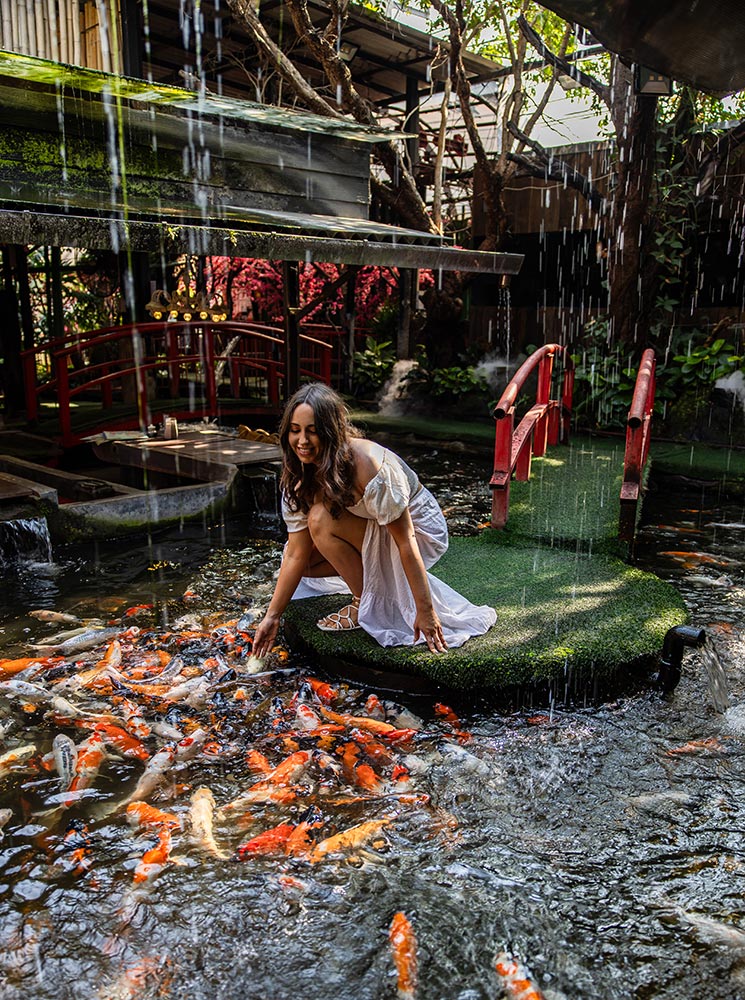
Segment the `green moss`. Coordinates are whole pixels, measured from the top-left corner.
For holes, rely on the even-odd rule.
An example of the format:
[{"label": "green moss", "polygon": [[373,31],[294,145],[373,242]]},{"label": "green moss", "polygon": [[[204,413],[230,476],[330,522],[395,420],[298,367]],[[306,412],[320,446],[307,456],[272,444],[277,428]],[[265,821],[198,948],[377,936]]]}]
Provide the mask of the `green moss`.
[{"label": "green moss", "polygon": [[667,630],[687,620],[683,601],[671,585],[615,559],[583,556],[558,550],[500,545],[485,546],[477,538],[453,538],[448,552],[433,572],[475,603],[496,607],[498,623],[488,634],[472,639],[462,647],[438,656],[421,647],[381,647],[361,630],[345,634],[320,632],[314,625],[318,618],[339,606],[339,596],[318,598],[292,603],[285,617],[291,632],[323,660],[325,656],[378,670],[427,678],[431,682],[462,690],[500,689],[521,685],[536,686],[573,677],[611,679],[621,677],[631,664],[652,660],[659,654]]}]

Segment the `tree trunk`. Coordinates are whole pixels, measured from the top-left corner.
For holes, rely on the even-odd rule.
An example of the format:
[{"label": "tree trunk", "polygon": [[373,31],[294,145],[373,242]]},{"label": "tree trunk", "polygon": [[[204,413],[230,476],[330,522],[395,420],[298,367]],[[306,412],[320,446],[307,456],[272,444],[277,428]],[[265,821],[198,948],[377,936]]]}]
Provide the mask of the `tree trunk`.
[{"label": "tree trunk", "polygon": [[652,305],[647,284],[642,278],[645,232],[656,162],[655,149],[657,100],[655,96],[634,94],[633,71],[615,58],[611,86],[612,101],[611,112],[617,134],[617,186],[614,196],[608,237],[609,309],[612,339],[616,342],[643,346],[648,336],[648,317]]}]

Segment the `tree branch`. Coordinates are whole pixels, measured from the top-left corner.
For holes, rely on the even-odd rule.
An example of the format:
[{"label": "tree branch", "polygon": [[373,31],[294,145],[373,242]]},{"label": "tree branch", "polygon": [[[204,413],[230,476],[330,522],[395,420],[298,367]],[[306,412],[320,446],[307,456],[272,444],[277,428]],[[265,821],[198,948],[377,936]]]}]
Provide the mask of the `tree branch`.
[{"label": "tree branch", "polygon": [[584,175],[567,163],[554,157],[541,145],[511,124],[510,131],[522,144],[532,150],[537,159],[532,159],[521,153],[508,153],[507,156],[510,161],[523,167],[534,176],[549,180],[560,181],[580,193],[586,200],[591,209],[599,214],[607,214],[609,208],[607,200],[593,183]]},{"label": "tree branch", "polygon": [[610,96],[609,87],[567,60],[555,54],[548,48],[543,40],[522,15],[518,20],[519,27],[523,35],[533,46],[545,61],[559,72],[575,80],[581,85],[589,89],[599,97],[606,105],[610,105]]}]

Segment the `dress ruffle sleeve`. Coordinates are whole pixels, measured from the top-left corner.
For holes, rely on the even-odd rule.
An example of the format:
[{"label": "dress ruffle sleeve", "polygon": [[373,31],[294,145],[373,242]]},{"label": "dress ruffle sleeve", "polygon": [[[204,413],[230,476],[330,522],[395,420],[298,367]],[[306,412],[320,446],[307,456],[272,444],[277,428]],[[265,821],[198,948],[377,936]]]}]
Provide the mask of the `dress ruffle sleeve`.
[{"label": "dress ruffle sleeve", "polygon": [[291,511],[287,503],[285,496],[283,495],[281,501],[281,513],[287,528],[288,532],[297,532],[306,529],[308,525],[308,516],[301,511]]},{"label": "dress ruffle sleeve", "polygon": [[375,476],[368,483],[363,494],[363,502],[370,518],[382,525],[386,525],[397,519],[409,505],[411,497],[411,484],[398,462],[387,456]]}]

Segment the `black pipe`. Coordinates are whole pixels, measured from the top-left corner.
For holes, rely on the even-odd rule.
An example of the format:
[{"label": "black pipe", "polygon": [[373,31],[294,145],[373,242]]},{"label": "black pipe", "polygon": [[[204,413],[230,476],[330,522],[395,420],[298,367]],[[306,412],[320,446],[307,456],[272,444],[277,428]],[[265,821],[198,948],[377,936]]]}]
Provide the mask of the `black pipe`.
[{"label": "black pipe", "polygon": [[657,686],[665,692],[672,692],[680,680],[683,651],[686,646],[701,646],[706,640],[706,630],[690,626],[680,625],[669,629],[665,636],[659,663],[659,670],[656,681]]}]

